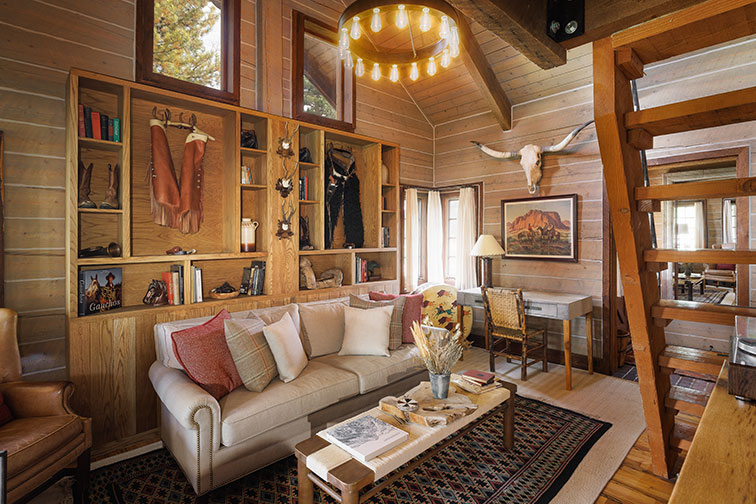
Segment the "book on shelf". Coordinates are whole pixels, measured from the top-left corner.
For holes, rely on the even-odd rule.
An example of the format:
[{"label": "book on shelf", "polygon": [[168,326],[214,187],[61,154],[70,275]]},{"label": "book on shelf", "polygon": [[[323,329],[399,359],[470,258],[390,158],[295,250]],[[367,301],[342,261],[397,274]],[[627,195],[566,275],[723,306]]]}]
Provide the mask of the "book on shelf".
[{"label": "book on shelf", "polygon": [[266,265],[265,261],[251,261],[251,275],[250,286],[248,291],[248,295],[262,295],[264,290],[265,273]]},{"label": "book on shelf", "polygon": [[92,138],[97,139],[101,139],[101,131],[100,114],[95,111],[91,111],[91,126]]},{"label": "book on shelf", "polygon": [[185,304],[184,293],[183,271],[184,267],[181,265],[171,265],[170,270],[172,274],[172,279],[175,287],[174,294],[175,304],[181,305]]},{"label": "book on shelf", "polygon": [[169,305],[175,305],[174,298],[174,290],[172,272],[161,272],[161,280],[165,283],[167,292],[168,302]]},{"label": "book on shelf", "polygon": [[113,141],[116,142],[120,142],[121,140],[121,122],[119,118],[114,118],[113,121]]},{"label": "book on shelf", "polygon": [[100,114],[100,123],[101,139],[104,140],[110,140],[110,139],[108,135],[108,126],[109,118],[108,116],[104,114]]},{"label": "book on shelf", "polygon": [[202,269],[192,266],[193,278],[193,283],[192,281],[193,289],[193,302],[203,302]]},{"label": "book on shelf", "polygon": [[93,135],[92,130],[91,108],[87,106],[84,106],[85,133],[84,136],[91,139]]},{"label": "book on shelf", "polygon": [[253,184],[253,181],[251,172],[251,168],[245,165],[241,165],[241,183],[249,185]]},{"label": "book on shelf", "polygon": [[405,442],[409,439],[409,433],[368,414],[359,418],[351,420],[327,429],[318,434],[324,439],[341,448],[360,461],[365,462],[380,455]]},{"label": "book on shelf", "polygon": [[387,226],[383,226],[382,229],[382,245],[385,249],[386,248],[390,247],[390,228]]},{"label": "book on shelf", "polygon": [[122,271],[120,267],[94,270],[84,270],[79,272],[78,299],[78,316],[84,316],[116,309],[122,307]]},{"label": "book on shelf", "polygon": [[470,369],[461,374],[466,378],[470,379],[482,385],[486,385],[492,383],[496,377],[493,373]]},{"label": "book on shelf", "polygon": [[112,119],[108,119],[108,126],[107,124],[108,132],[108,140],[113,141],[114,141],[114,119],[110,118]]},{"label": "book on shelf", "polygon": [[242,295],[248,295],[250,289],[251,273],[251,267],[244,267],[241,281],[240,285],[239,294]]},{"label": "book on shelf", "polygon": [[78,108],[78,137],[86,137],[85,118],[84,105],[79,103]]}]

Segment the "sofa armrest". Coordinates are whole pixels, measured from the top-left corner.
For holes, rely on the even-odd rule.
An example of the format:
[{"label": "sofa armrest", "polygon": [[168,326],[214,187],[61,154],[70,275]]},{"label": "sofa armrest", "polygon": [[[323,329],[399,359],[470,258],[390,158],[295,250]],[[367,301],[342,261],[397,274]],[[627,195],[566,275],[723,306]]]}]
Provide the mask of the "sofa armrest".
[{"label": "sofa armrest", "polygon": [[189,430],[198,430],[213,429],[214,434],[212,442],[214,449],[219,448],[221,411],[218,401],[211,395],[195,383],[180,370],[167,367],[156,361],[152,365],[149,370],[149,377],[158,396],[163,404],[182,426]]},{"label": "sofa armrest", "polygon": [[19,382],[9,382],[0,384],[0,392],[3,396],[5,402],[15,417],[21,418],[54,416],[74,414],[69,405],[69,401],[74,389],[73,383],[67,381],[47,382]]}]

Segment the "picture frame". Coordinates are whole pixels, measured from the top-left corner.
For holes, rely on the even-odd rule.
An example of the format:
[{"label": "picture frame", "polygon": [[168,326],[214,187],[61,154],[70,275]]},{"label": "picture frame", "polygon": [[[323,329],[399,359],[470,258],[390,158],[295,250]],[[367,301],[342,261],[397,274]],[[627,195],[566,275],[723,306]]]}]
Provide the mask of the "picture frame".
[{"label": "picture frame", "polygon": [[506,259],[521,259],[578,262],[577,198],[577,194],[501,200],[501,240]]}]

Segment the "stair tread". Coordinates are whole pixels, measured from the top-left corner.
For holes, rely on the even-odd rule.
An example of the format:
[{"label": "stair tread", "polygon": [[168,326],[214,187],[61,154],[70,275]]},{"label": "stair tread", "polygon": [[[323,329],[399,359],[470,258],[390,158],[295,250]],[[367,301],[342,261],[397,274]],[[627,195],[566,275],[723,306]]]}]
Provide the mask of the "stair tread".
[{"label": "stair tread", "polygon": [[653,135],[663,135],[719,126],[748,121],[756,120],[756,86],[744,89],[738,90],[636,111],[628,112],[625,116],[625,125],[628,130],[639,128],[644,130]]},{"label": "stair tread", "polygon": [[743,250],[710,249],[683,250],[662,248],[644,250],[644,260],[647,262],[677,262],[710,263],[745,264],[756,264],[756,250],[751,249]]},{"label": "stair tread", "polygon": [[676,421],[671,436],[670,442],[671,446],[685,451],[689,451],[697,426],[692,424]]},{"label": "stair tread", "polygon": [[756,317],[756,308],[727,305],[719,305],[708,303],[702,303],[689,301],[664,299],[658,301],[652,308],[652,316],[657,319],[678,320],[734,326],[734,320],[736,315]]},{"label": "stair tread", "polygon": [[687,182],[665,185],[639,187],[635,188],[635,197],[637,201],[652,200],[659,200],[663,201],[678,200],[704,199],[756,195],[756,177],[742,177],[729,179],[712,181]]},{"label": "stair tread", "polygon": [[717,376],[726,358],[714,352],[678,346],[667,346],[659,357],[659,365],[666,368],[679,369]]},{"label": "stair tread", "polygon": [[708,396],[704,393],[684,387],[672,386],[665,400],[665,405],[670,408],[691,414],[701,416],[708,400]]}]

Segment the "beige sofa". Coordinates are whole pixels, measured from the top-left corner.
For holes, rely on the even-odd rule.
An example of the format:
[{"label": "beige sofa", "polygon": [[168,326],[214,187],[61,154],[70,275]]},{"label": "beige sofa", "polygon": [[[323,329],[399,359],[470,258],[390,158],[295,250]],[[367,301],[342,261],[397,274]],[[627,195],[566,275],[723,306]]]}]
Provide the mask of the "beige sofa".
[{"label": "beige sofa", "polygon": [[[167,348],[171,332],[203,323],[211,317],[204,317],[190,320],[155,325],[156,348],[158,359],[150,368],[149,376],[161,403],[161,432],[163,441],[179,464],[199,496],[291,454],[296,443],[310,437],[326,426],[375,406],[381,397],[402,394],[428,376],[415,358],[415,345],[403,345],[388,356],[340,356],[333,354],[313,358],[297,378],[287,384],[276,378],[261,392],[251,392],[242,386],[218,401],[187,377]],[[282,307],[232,313],[232,318],[246,318],[251,312],[263,317]],[[298,305],[287,305],[287,309],[298,311]]]}]

